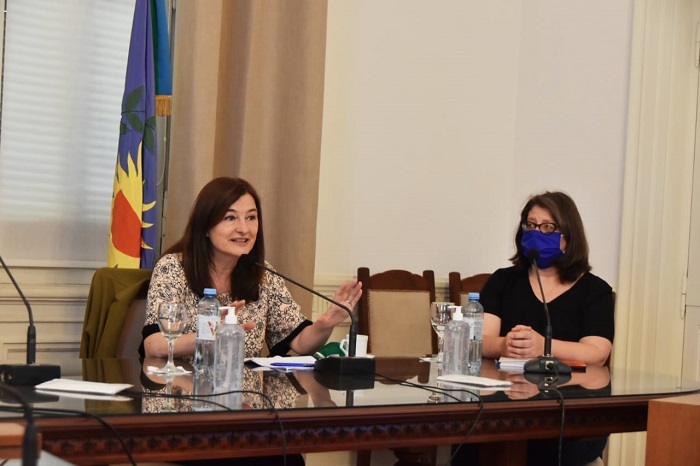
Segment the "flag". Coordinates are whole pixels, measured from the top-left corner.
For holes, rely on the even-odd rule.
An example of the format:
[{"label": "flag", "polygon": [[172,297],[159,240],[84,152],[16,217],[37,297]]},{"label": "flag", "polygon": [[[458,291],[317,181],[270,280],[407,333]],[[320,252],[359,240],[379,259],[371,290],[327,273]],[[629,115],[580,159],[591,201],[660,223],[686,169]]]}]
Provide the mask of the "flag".
[{"label": "flag", "polygon": [[[113,188],[112,209],[108,255],[108,266],[123,268],[153,268],[157,238],[156,184],[157,180],[156,101],[157,82],[161,82],[162,92],[171,93],[169,45],[164,0],[136,0],[121,112],[120,132]],[[164,78],[156,79],[156,55],[161,59],[159,73],[168,75]],[[166,99],[169,115],[170,99],[169,94]]]},{"label": "flag", "polygon": [[169,116],[171,113],[171,107],[172,85],[170,55],[168,31],[164,0],[151,0],[155,14],[152,19],[154,50],[155,80],[156,108],[156,116]]}]

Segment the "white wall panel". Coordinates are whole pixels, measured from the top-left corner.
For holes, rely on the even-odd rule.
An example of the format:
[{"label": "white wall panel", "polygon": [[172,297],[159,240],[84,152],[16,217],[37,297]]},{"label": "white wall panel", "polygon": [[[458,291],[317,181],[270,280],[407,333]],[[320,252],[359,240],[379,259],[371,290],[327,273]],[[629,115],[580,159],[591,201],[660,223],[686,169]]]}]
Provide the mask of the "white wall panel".
[{"label": "white wall panel", "polygon": [[568,191],[580,206],[590,241],[594,271],[614,286],[617,279],[630,44],[631,0],[612,2],[489,1],[433,2],[387,0],[343,2],[329,1],[325,102],[316,264],[316,274],[354,275],[359,265],[378,271],[402,267],[419,273],[429,267],[442,279],[453,269],[465,274],[491,271],[508,263],[519,211],[528,194],[550,188]]}]

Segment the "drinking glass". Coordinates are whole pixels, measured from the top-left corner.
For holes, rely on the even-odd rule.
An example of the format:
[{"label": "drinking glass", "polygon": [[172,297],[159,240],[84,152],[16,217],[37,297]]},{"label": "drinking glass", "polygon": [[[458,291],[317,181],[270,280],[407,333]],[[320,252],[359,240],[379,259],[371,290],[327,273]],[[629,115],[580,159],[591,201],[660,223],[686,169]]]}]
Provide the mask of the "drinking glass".
[{"label": "drinking glass", "polygon": [[[428,402],[431,403],[440,403],[443,399],[443,397],[440,391],[434,390],[435,391],[431,391],[431,393],[428,398]],[[443,374],[442,373],[442,366],[440,365],[435,365],[436,373],[437,371],[436,377],[438,377]],[[438,387],[440,386],[440,382],[438,382]],[[431,368],[431,372],[433,370],[432,366]],[[432,375],[431,373],[431,377],[432,379]]]},{"label": "drinking glass", "polygon": [[179,373],[178,368],[174,365],[173,358],[175,340],[181,336],[185,329],[186,325],[186,320],[185,307],[183,303],[170,303],[160,302],[157,309],[158,315],[158,324],[163,335],[168,341],[168,363],[158,372],[170,375]]},{"label": "drinking glass", "polygon": [[159,408],[159,412],[168,413],[179,412],[175,405],[174,399],[172,395],[172,391],[173,383],[175,376],[174,372],[166,372],[165,375],[166,381],[165,396],[162,404]]},{"label": "drinking glass", "polygon": [[449,306],[453,306],[454,302],[432,302],[430,308],[430,320],[434,331],[436,332],[438,340],[438,353],[436,359],[440,364],[443,360],[443,340],[445,328],[451,317],[451,310]]}]

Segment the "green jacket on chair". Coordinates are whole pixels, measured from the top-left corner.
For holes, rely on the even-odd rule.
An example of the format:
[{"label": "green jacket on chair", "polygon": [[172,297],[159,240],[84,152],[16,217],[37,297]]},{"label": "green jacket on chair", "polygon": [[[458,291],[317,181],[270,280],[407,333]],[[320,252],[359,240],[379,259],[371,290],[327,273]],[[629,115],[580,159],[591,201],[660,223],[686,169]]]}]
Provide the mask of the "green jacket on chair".
[{"label": "green jacket on chair", "polygon": [[125,319],[132,301],[139,295],[150,280],[152,269],[124,269],[104,267],[97,270],[94,275],[86,305],[81,341],[80,354],[81,358],[115,357]]}]

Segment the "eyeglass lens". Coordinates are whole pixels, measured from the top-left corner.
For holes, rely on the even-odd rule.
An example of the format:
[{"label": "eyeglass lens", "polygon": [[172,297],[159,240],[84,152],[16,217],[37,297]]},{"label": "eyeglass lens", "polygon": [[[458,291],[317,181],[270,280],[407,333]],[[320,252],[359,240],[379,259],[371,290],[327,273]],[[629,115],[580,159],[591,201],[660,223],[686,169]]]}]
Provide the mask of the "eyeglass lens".
[{"label": "eyeglass lens", "polygon": [[537,229],[541,232],[545,234],[549,234],[553,233],[557,230],[558,226],[554,223],[546,223],[536,224],[532,222],[525,222],[521,224],[523,230],[527,231]]}]

